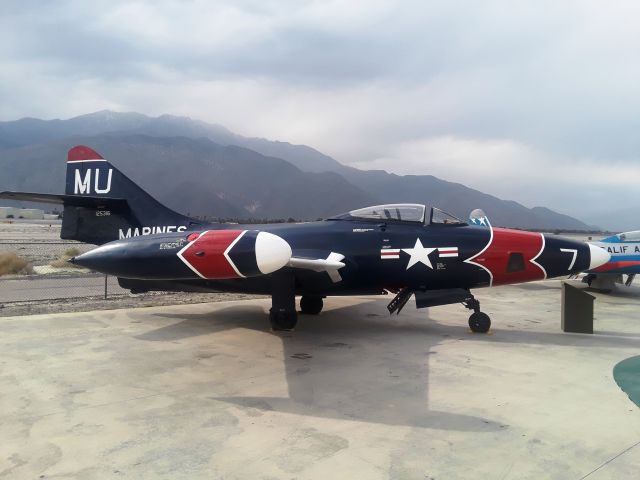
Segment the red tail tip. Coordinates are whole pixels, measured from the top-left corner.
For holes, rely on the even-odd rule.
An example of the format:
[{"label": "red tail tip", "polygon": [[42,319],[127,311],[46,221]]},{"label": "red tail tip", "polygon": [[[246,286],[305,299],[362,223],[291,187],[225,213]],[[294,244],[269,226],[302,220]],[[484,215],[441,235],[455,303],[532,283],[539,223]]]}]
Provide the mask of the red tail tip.
[{"label": "red tail tip", "polygon": [[103,159],[104,158],[92,149],[86,146],[82,145],[78,145],[70,149],[68,153],[68,162],[87,160]]}]

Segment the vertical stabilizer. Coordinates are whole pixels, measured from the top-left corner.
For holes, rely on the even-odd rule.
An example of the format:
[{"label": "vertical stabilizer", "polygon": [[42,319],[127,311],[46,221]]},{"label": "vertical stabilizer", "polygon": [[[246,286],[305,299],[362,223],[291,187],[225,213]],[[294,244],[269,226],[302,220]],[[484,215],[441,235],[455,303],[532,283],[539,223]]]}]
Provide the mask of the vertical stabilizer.
[{"label": "vertical stabilizer", "polygon": [[176,212],[162,205],[95,151],[87,146],[79,145],[68,151],[66,178],[64,210],[61,238],[78,240],[89,243],[100,244],[121,238],[165,232],[183,231],[199,222]]}]

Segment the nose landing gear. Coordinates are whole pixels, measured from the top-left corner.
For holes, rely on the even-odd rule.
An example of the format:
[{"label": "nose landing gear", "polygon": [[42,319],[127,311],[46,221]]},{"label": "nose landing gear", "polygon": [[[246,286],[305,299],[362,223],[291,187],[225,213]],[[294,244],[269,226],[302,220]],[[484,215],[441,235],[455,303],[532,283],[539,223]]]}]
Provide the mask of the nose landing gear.
[{"label": "nose landing gear", "polygon": [[396,296],[389,304],[387,308],[391,314],[395,312],[398,313],[407,302],[412,295],[415,295],[416,307],[417,309],[436,306],[461,303],[468,309],[475,311],[469,318],[469,326],[472,331],[476,333],[486,333],[490,330],[491,322],[490,317],[486,314],[480,311],[480,303],[471,293],[468,289],[459,288],[451,289],[429,290],[413,290],[407,287],[400,290]]},{"label": "nose landing gear", "polygon": [[491,321],[489,316],[485,313],[480,311],[480,302],[472,296],[471,298],[461,303],[467,308],[474,311],[469,318],[468,323],[471,330],[475,333],[487,333],[491,326]]}]

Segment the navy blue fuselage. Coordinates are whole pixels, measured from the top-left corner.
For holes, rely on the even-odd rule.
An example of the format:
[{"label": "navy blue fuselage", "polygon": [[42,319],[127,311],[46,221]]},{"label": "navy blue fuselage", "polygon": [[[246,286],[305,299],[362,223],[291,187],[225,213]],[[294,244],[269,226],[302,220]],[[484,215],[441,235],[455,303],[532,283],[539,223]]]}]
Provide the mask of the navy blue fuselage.
[{"label": "navy blue fuselage", "polygon": [[[135,290],[224,291],[270,294],[272,275],[225,279],[200,278],[177,254],[188,244],[188,237],[198,232],[231,230],[269,232],[285,240],[291,247],[293,257],[307,259],[325,259],[332,253],[343,255],[344,266],[338,270],[340,280],[332,279],[328,272],[292,267],[295,277],[296,293],[302,295],[322,295],[380,294],[385,290],[396,291],[404,287],[416,290],[434,290],[456,288],[468,289],[548,278],[583,271],[589,267],[591,258],[589,245],[559,237],[511,230],[483,228],[462,224],[423,225],[412,222],[386,222],[351,219],[341,219],[297,224],[231,225],[223,224],[204,225],[183,232],[142,236],[111,242],[115,247],[102,255],[98,263],[87,266],[120,277],[122,286]],[[234,247],[228,254],[242,273],[242,259],[234,260]]]}]

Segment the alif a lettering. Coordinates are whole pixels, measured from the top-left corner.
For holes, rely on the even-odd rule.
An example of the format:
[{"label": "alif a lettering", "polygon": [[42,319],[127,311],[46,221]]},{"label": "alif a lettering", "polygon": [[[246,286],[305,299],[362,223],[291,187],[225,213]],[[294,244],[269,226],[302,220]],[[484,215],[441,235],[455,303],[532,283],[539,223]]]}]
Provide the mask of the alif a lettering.
[{"label": "alif a lettering", "polygon": [[74,194],[91,194],[92,181],[92,170],[93,172],[93,192],[97,194],[108,194],[111,190],[113,170],[109,167],[106,180],[103,177],[101,180],[101,169],[99,168],[92,169],[88,168],[85,172],[83,177],[80,169],[75,169],[74,186]]},{"label": "alif a lettering", "polygon": [[631,253],[640,254],[640,244],[636,244],[634,245],[619,245],[609,246],[605,247],[610,254],[624,254]]},{"label": "alif a lettering", "polygon": [[144,235],[148,235],[162,233],[183,232],[188,228],[185,226],[178,226],[173,225],[169,226],[153,226],[147,227],[147,226],[139,228],[130,228],[126,230],[126,232],[119,228],[119,239],[123,239],[128,238]]}]

